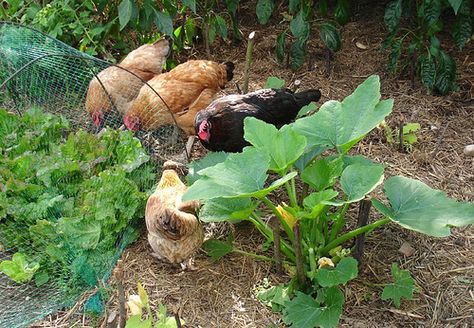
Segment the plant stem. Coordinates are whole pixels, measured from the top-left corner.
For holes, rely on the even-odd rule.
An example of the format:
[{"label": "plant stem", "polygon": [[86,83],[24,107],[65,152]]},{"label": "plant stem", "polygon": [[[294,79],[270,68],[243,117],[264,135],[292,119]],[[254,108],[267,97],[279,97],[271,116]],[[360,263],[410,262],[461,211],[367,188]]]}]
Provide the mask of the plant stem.
[{"label": "plant stem", "polygon": [[[291,184],[287,181],[286,183],[285,181],[285,187],[287,191],[289,197],[290,203],[293,208],[295,208],[299,205],[298,204],[296,197],[296,193],[293,189]],[[290,179],[293,180],[295,179]]]},{"label": "plant stem", "polygon": [[309,257],[310,271],[315,272],[317,268],[315,259],[314,248],[311,247],[308,249]]},{"label": "plant stem", "polygon": [[246,56],[246,62],[244,74],[244,82],[242,90],[245,95],[248,92],[249,76],[252,59],[252,57],[254,41],[255,32],[253,30],[249,35]]},{"label": "plant stem", "polygon": [[345,224],[345,215],[348,209],[350,204],[349,203],[345,203],[341,211],[338,216],[337,220],[334,224],[331,229],[331,232],[329,240],[331,241],[335,239],[337,235]]},{"label": "plant stem", "polygon": [[277,216],[273,216],[270,220],[270,224],[272,229],[273,235],[274,252],[275,268],[277,272],[282,272],[281,254],[280,243],[280,225],[279,220],[275,217]]},{"label": "plant stem", "polygon": [[305,183],[303,185],[302,192],[300,194],[300,198],[299,203],[302,204],[303,204],[303,200],[305,199],[308,194],[309,189],[309,185]]},{"label": "plant stem", "polygon": [[377,228],[378,227],[388,223],[391,221],[389,218],[384,218],[373,223],[349,232],[339,237],[328,244],[324,247],[319,250],[320,255],[321,254],[327,254],[327,252],[348,240],[351,239],[360,234],[369,232]]},{"label": "plant stem", "polygon": [[[271,241],[274,241],[274,237],[272,232],[260,218],[254,213],[253,213],[251,218],[248,218],[266,238]],[[294,255],[292,247],[286,242],[284,240],[280,239],[281,249],[284,254],[292,261],[295,261],[295,255]]]}]

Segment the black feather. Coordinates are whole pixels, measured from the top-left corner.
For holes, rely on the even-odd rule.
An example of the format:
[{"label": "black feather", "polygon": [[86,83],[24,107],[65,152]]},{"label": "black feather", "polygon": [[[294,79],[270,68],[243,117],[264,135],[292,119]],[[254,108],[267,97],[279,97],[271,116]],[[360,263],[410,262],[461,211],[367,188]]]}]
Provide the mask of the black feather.
[{"label": "black feather", "polygon": [[197,134],[202,121],[207,120],[210,125],[210,138],[208,142],[201,140],[201,143],[209,150],[216,151],[239,152],[248,144],[243,137],[243,122],[246,117],[255,117],[266,122],[274,125],[278,128],[293,121],[302,107],[313,101],[317,102],[321,96],[320,90],[308,90],[296,93],[286,89],[262,89],[257,91],[243,95],[229,95],[215,100],[208,107],[197,114],[195,120],[195,129]]}]

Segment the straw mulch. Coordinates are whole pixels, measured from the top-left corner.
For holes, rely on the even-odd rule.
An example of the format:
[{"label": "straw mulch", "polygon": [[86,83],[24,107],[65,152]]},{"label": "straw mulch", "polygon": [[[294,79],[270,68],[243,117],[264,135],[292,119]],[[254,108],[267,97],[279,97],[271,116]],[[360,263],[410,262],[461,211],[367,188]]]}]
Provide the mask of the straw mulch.
[{"label": "straw mulch", "polygon": [[[375,130],[354,151],[386,165],[386,177],[398,174],[418,179],[460,200],[474,201],[474,161],[463,154],[463,146],[474,143],[474,42],[470,42],[462,53],[448,50],[455,58],[458,69],[460,90],[444,97],[430,96],[417,79],[413,85],[407,72],[402,71],[398,76],[388,75],[386,68],[387,52],[379,50],[386,34],[383,24],[382,9],[371,3],[361,4],[358,13],[342,30],[343,40],[342,50],[336,54],[328,75],[316,31],[310,43],[310,61],[297,73],[277,65],[274,54],[275,39],[282,27],[277,25],[279,17],[269,27],[255,26],[252,5],[242,9],[241,26],[244,35],[255,29],[257,34],[250,84],[250,90],[262,88],[267,77],[273,75],[284,79],[291,85],[295,79],[301,80],[301,89],[315,87],[321,89],[323,96],[321,103],[330,99],[343,99],[370,74],[380,74],[383,98],[394,98],[394,110],[386,122],[394,129],[401,123],[420,122],[419,141],[411,152],[399,152],[398,147],[387,143],[383,131]],[[427,237],[392,224],[368,235],[360,276],[345,287],[346,303],[341,322],[341,327],[474,327],[474,227],[455,228],[451,237],[440,239]],[[237,255],[228,256],[218,263],[212,263],[202,252],[196,257],[197,272],[179,272],[152,259],[144,232],[143,237],[122,255],[125,295],[136,293],[136,283],[141,282],[148,292],[153,305],[166,304],[172,313],[178,313],[186,322],[187,327],[282,327],[281,317],[254,299],[253,288],[266,277],[275,284],[288,278],[275,274],[268,264]],[[401,268],[409,270],[416,281],[418,290],[413,301],[402,301],[401,310],[380,299],[383,284],[390,281],[390,265],[393,261],[399,263]],[[233,60],[236,64],[235,82],[242,83],[246,44],[236,45],[220,41],[213,45],[216,60]],[[236,244],[242,249],[257,252],[261,249],[262,238],[247,223],[235,226]],[[62,312],[43,322],[39,326],[73,327],[106,325],[105,320],[89,321],[80,316],[71,316],[65,324]],[[117,296],[114,292],[107,310],[107,316],[117,311]],[[413,248],[413,254],[405,255],[398,250],[406,242]],[[202,45],[191,53],[200,59],[205,56]],[[205,151],[196,144],[194,157],[200,157]],[[449,35],[441,37],[447,50],[450,45]],[[225,92],[230,93],[236,90],[232,82]],[[368,49],[357,48],[356,42],[364,44]],[[377,215],[372,210],[372,220]]]}]

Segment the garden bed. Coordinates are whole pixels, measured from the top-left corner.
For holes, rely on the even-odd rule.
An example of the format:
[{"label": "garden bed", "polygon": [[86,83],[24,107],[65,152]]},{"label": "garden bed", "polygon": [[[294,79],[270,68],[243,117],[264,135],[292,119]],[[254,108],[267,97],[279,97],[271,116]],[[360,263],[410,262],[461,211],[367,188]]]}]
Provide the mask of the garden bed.
[{"label": "garden bed", "polygon": [[[244,36],[256,29],[257,35],[249,90],[262,88],[268,76],[278,76],[290,83],[297,79],[301,80],[301,89],[320,88],[323,95],[320,104],[329,99],[341,100],[350,93],[371,74],[380,74],[383,98],[394,98],[393,112],[386,122],[394,129],[401,122],[416,122],[422,125],[412,152],[399,152],[397,145],[387,143],[383,130],[374,131],[352,152],[361,154],[377,162],[386,164],[386,177],[399,174],[419,180],[459,200],[474,201],[474,161],[463,154],[463,146],[474,143],[474,56],[474,43],[470,41],[463,52],[451,51],[458,68],[460,90],[445,97],[428,96],[426,90],[418,81],[413,87],[411,80],[403,74],[397,77],[389,75],[386,68],[387,53],[380,50],[385,34],[382,17],[373,16],[384,11],[366,6],[364,16],[356,16],[343,29],[343,49],[336,54],[330,74],[326,76],[326,67],[317,40],[310,41],[310,52],[313,56],[311,68],[307,63],[296,73],[277,65],[273,52],[278,30],[246,23],[254,20],[252,11],[242,18],[241,26]],[[345,286],[346,301],[341,322],[341,327],[474,327],[474,227],[455,228],[450,238],[431,238],[390,224],[367,236],[361,272],[358,277]],[[136,283],[141,282],[147,291],[153,306],[162,303],[186,321],[186,327],[283,327],[280,317],[255,299],[253,289],[266,278],[273,283],[285,281],[288,277],[275,274],[270,264],[233,254],[214,264],[202,251],[196,257],[197,272],[179,272],[154,260],[143,230],[142,238],[123,253],[122,259],[124,271],[123,281],[126,295],[136,293]],[[381,300],[382,284],[390,281],[390,266],[391,262],[398,262],[401,268],[410,271],[420,289],[412,301],[402,301],[402,309],[396,309],[390,302]],[[105,319],[93,320],[83,315],[60,312],[35,325],[39,327],[74,327],[106,325]],[[233,60],[236,64],[235,81],[241,84],[244,67],[245,45],[227,44],[221,41],[212,46],[220,51],[215,60]],[[259,234],[247,223],[235,225],[236,245],[245,250],[258,251],[263,241]],[[106,316],[118,311],[118,293],[114,292],[107,308]],[[404,255],[398,250],[406,242],[415,250],[411,256]],[[194,158],[201,157],[206,151],[199,145],[194,145]],[[204,48],[198,44],[196,58],[204,58]],[[235,92],[237,88],[231,83],[225,93]],[[366,45],[366,51],[355,46],[356,41]],[[375,218],[375,211],[371,212],[371,220]],[[116,285],[113,277],[109,283]]]}]

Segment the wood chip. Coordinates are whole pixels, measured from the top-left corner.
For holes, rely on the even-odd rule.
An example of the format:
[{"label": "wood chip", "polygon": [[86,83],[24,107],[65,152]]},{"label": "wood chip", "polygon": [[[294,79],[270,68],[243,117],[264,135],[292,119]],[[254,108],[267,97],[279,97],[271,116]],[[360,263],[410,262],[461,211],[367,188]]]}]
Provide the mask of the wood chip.
[{"label": "wood chip", "polygon": [[357,48],[364,50],[368,49],[369,48],[365,45],[359,42],[357,42],[355,43]]},{"label": "wood chip", "polygon": [[109,323],[109,324],[115,321],[115,320],[117,316],[117,311],[113,310],[112,310],[107,319],[107,323]]},{"label": "wood chip", "polygon": [[415,252],[415,250],[408,242],[404,242],[401,246],[399,250],[399,252],[408,257],[412,256]]}]

